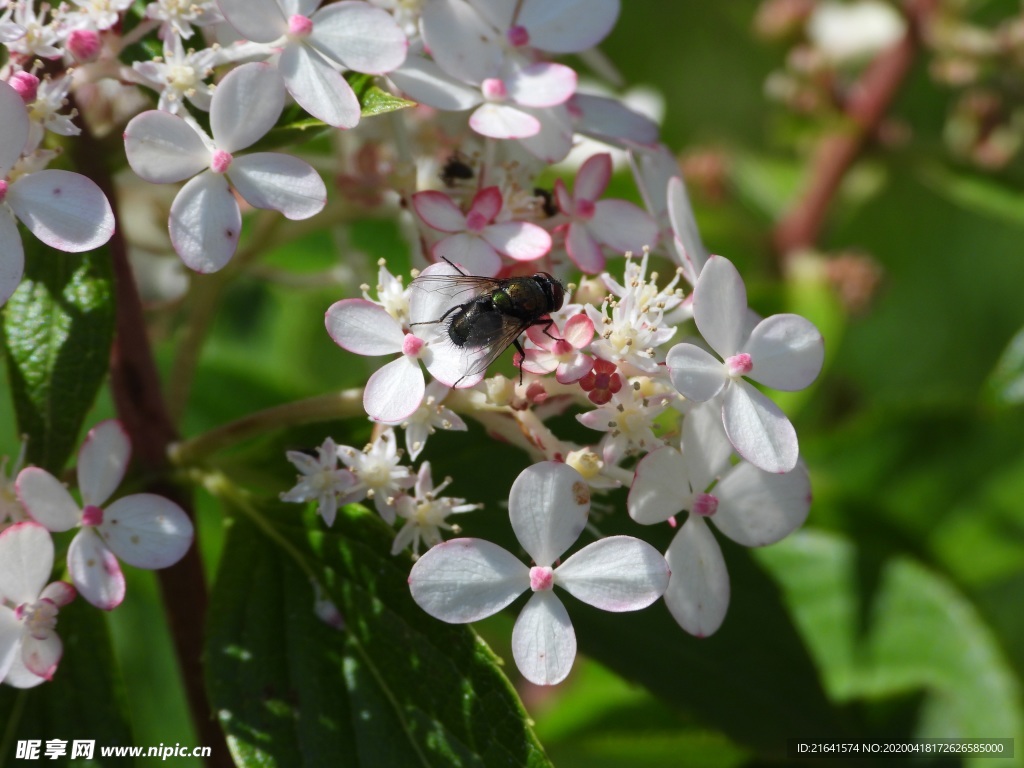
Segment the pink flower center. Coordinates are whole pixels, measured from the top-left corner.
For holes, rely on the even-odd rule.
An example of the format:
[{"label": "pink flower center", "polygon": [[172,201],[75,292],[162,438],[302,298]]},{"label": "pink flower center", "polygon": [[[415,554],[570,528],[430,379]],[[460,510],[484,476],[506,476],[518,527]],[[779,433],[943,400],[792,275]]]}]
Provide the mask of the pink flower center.
[{"label": "pink flower center", "polygon": [[231,154],[222,150],[215,150],[212,155],[211,170],[218,174],[225,173],[229,168],[233,159]]},{"label": "pink flower center", "polygon": [[88,505],[83,509],[82,516],[82,526],[95,526],[100,525],[103,521],[103,509],[93,505]]},{"label": "pink flower center", "polygon": [[305,37],[309,35],[313,28],[313,23],[310,18],[302,15],[297,14],[290,17],[288,23],[288,34],[293,37]]},{"label": "pink flower center", "polygon": [[548,591],[553,588],[554,576],[552,568],[548,566],[535,566],[530,569],[530,583],[532,591]]},{"label": "pink flower center", "polygon": [[6,196],[8,185],[6,181],[0,178],[0,203],[3,202]]},{"label": "pink flower center", "polygon": [[488,218],[483,214],[478,211],[470,211],[466,218],[467,229],[471,232],[478,233],[482,231],[488,224]]},{"label": "pink flower center", "polygon": [[32,74],[27,72],[18,72],[13,75],[8,82],[14,89],[26,104],[36,101],[39,82],[39,78]]},{"label": "pink flower center", "polygon": [[424,345],[424,341],[418,337],[410,333],[407,333],[404,338],[402,348],[403,354],[412,357],[418,357],[422,348]]},{"label": "pink flower center", "polygon": [[575,207],[577,217],[582,219],[589,220],[594,216],[596,207],[593,201],[587,200],[577,200]]},{"label": "pink flower center", "polygon": [[717,510],[718,502],[718,498],[710,494],[703,493],[696,495],[693,505],[692,512],[698,516],[707,517],[714,515]]},{"label": "pink flower center", "polygon": [[501,101],[507,98],[507,89],[503,81],[497,78],[487,78],[482,83],[482,92],[486,99],[493,101]]},{"label": "pink flower center", "polygon": [[575,351],[574,346],[564,339],[558,339],[552,343],[552,353],[558,356],[567,355]]},{"label": "pink flower center", "polygon": [[749,374],[753,367],[753,363],[749,354],[745,353],[741,353],[727,358],[725,362],[730,376],[735,377],[743,376]]},{"label": "pink flower center", "polygon": [[77,29],[69,33],[67,40],[68,48],[77,60],[84,62],[89,62],[96,59],[100,51],[101,43],[99,33],[93,30],[81,29]]},{"label": "pink flower center", "polygon": [[516,25],[509,28],[507,32],[507,39],[510,45],[514,47],[520,47],[528,45],[530,38],[529,34],[526,28],[520,25]]}]

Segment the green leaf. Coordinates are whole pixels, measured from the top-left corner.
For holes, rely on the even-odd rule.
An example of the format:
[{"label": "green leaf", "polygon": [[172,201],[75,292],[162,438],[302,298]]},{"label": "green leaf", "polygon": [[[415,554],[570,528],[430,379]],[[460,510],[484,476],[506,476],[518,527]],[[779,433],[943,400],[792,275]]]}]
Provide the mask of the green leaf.
[{"label": "green leaf", "polygon": [[[67,740],[69,751],[73,740],[95,741],[94,759],[76,759],[72,764],[80,767],[110,765],[100,757],[100,747],[133,746],[133,742],[123,685],[114,660],[105,617],[102,612],[79,598],[61,610],[58,619],[58,631],[64,644],[64,654],[53,681],[28,690],[20,690],[0,685],[0,766],[8,765],[16,753],[16,745],[19,740]],[[134,765],[130,757],[119,757],[116,765]]]},{"label": "green leaf", "polygon": [[[392,534],[377,516],[355,506],[341,511],[331,531],[310,533],[286,520],[295,516],[294,508],[267,521],[274,529],[261,531],[245,519],[236,521],[229,535],[211,603],[207,655],[208,682],[215,711],[220,713],[235,760],[242,766],[344,765],[349,766],[549,766],[546,756],[528,724],[527,716],[492,652],[469,628],[446,625],[423,613],[410,598],[407,583],[409,560],[388,554]],[[347,629],[339,631],[324,624],[313,613],[313,591],[305,567],[313,567],[346,620]]]},{"label": "green leaf", "polygon": [[921,169],[920,176],[924,183],[952,203],[990,218],[999,220],[1012,225],[1024,226],[1024,194],[1001,184],[990,177],[975,176],[955,172],[936,164],[927,166]]},{"label": "green leaf", "polygon": [[356,94],[361,106],[361,113],[363,117],[378,115],[409,107],[415,106],[416,102],[406,100],[391,94],[375,85],[375,76],[358,73],[347,73],[346,78]]},{"label": "green leaf", "polygon": [[114,310],[109,256],[105,248],[83,254],[70,254],[45,248],[35,240],[26,239],[26,271],[22,282],[4,309],[3,340],[19,430],[29,436],[27,462],[59,473],[76,443],[85,416],[91,407],[107,371],[114,328]]},{"label": "green leaf", "polygon": [[1024,329],[1020,329],[1011,339],[986,382],[985,393],[986,400],[992,405],[1009,407],[1024,404]]}]

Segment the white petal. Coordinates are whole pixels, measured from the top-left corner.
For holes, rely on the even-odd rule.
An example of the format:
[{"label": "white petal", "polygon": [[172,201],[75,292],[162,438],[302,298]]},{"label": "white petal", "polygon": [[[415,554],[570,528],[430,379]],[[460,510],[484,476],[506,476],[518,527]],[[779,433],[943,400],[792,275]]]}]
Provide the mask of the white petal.
[{"label": "white petal", "polygon": [[346,0],[324,7],[313,16],[314,26],[309,41],[330,58],[342,64],[348,69],[370,74],[382,74],[396,69],[404,62],[408,43],[403,32],[390,14],[367,3]]},{"label": "white petal", "polygon": [[60,608],[70,603],[77,596],[77,592],[71,584],[63,581],[55,581],[47,585],[40,594],[40,599],[46,599],[51,601]]},{"label": "white petal", "polygon": [[484,100],[479,88],[469,86],[447,74],[434,62],[419,56],[410,56],[400,69],[390,73],[389,77],[395,85],[411,99],[442,110],[460,111],[472,108]]},{"label": "white petal", "polygon": [[669,611],[684,630],[698,637],[706,637],[717,631],[725,617],[730,597],[728,573],[718,544],[702,518],[691,515],[674,539],[666,553],[666,559],[672,573],[664,598]]},{"label": "white petal", "polygon": [[280,115],[284,105],[285,91],[280,75],[274,67],[262,62],[252,62],[242,65],[229,72],[218,85],[212,99],[210,110],[210,122],[212,134],[218,148],[229,153],[233,153],[252,145],[272,128]]},{"label": "white petal", "polygon": [[430,549],[414,563],[409,576],[409,583],[412,597],[421,608],[434,617],[450,623],[468,623],[491,616],[507,606],[529,587],[529,569],[509,552],[491,542],[479,539],[459,538],[444,542]]},{"label": "white petal", "polygon": [[596,202],[604,192],[607,187],[611,177],[612,168],[611,155],[606,152],[593,155],[585,161],[578,171],[574,184],[573,193],[574,200],[584,200]]},{"label": "white petal", "polygon": [[11,211],[6,206],[0,205],[0,305],[4,304],[16,290],[22,278],[24,266],[24,253],[20,235],[16,222]]},{"label": "white petal", "polygon": [[540,122],[534,116],[514,107],[504,104],[486,103],[477,108],[471,115],[469,121],[470,127],[478,133],[487,137],[501,139],[524,138],[536,135],[541,129]]},{"label": "white petal", "polygon": [[673,386],[688,399],[700,402],[708,401],[720,392],[727,380],[724,364],[706,351],[692,344],[680,343],[671,348],[665,359]]},{"label": "white petal", "polygon": [[703,337],[723,359],[737,353],[741,347],[747,308],[746,290],[741,277],[732,262],[720,256],[712,256],[704,266],[694,290],[694,319]]},{"label": "white petal", "polygon": [[328,333],[337,344],[348,351],[361,355],[374,356],[397,353],[402,350],[404,335],[398,322],[391,317],[383,307],[363,299],[346,299],[335,303],[326,311],[325,322]]},{"label": "white petal", "polygon": [[489,225],[482,233],[485,240],[499,252],[518,261],[531,261],[542,257],[550,250],[552,243],[550,234],[541,227],[530,222],[509,222]]},{"label": "white petal", "polygon": [[535,157],[549,164],[560,162],[569,154],[573,144],[573,130],[571,118],[565,104],[554,107],[536,110],[524,107],[523,112],[537,120],[540,129],[532,135],[518,137],[522,147]]},{"label": "white petal", "polygon": [[19,178],[10,186],[6,201],[20,221],[40,240],[51,247],[68,252],[80,252],[94,249],[107,242],[114,232],[114,217],[109,203],[100,188],[90,179],[80,174],[61,170],[48,169]]},{"label": "white petal", "polygon": [[128,162],[135,173],[143,179],[152,183],[172,183],[187,179],[208,167],[211,161],[211,152],[195,129],[178,116],[166,112],[151,110],[136,116],[129,122],[124,131],[125,149]]},{"label": "white petal", "polygon": [[364,390],[363,401],[364,410],[372,419],[382,421],[402,421],[414,412],[422,402],[425,390],[425,380],[419,363],[404,354],[375,372],[369,379]]},{"label": "white petal", "polygon": [[326,203],[326,187],[320,175],[306,161],[281,153],[254,153],[234,159],[228,172],[228,177],[240,195],[251,205],[257,208],[276,210],[293,220],[302,220],[310,217],[322,210]]},{"label": "white petal", "polygon": [[28,467],[20,472],[16,481],[16,490],[18,497],[31,517],[52,532],[67,531],[79,523],[81,516],[81,509],[71,496],[66,487],[50,473],[35,467]]},{"label": "white petal", "polygon": [[27,689],[35,687],[47,681],[46,678],[36,675],[29,671],[23,660],[23,656],[21,652],[22,647],[19,643],[17,653],[5,677],[3,677],[3,683],[19,689]]},{"label": "white petal", "polygon": [[288,24],[280,5],[273,0],[219,0],[218,4],[226,20],[245,38],[254,42],[271,43],[287,32]]},{"label": "white petal", "polygon": [[677,246],[687,279],[691,285],[695,284],[709,254],[701,239],[683,179],[674,175],[669,181],[667,187],[667,204],[671,225],[677,241]]},{"label": "white petal", "polygon": [[16,605],[28,602],[35,602],[39,597],[51,574],[54,558],[54,548],[50,534],[42,525],[31,521],[16,523],[0,532],[0,598]]},{"label": "white petal", "polygon": [[439,191],[429,190],[416,193],[412,196],[413,208],[419,217],[431,228],[443,232],[450,233],[461,232],[466,229],[466,217],[454,202],[449,195]]},{"label": "white petal", "polygon": [[595,240],[585,225],[579,222],[573,222],[569,226],[565,241],[566,250],[571,260],[584,272],[588,274],[596,274],[602,270],[605,264],[605,256],[600,244]]},{"label": "white petal", "polygon": [[81,595],[91,604],[104,610],[113,610],[123,601],[125,594],[125,580],[117,559],[93,528],[84,528],[76,535],[69,546],[67,558],[67,566],[73,582]]},{"label": "white petal", "polygon": [[496,76],[502,55],[502,51],[497,32],[488,25],[470,5],[462,0],[433,0],[424,4],[421,21],[422,34],[427,47],[436,61],[445,72],[466,82],[479,82],[485,78]]},{"label": "white petal", "polygon": [[162,496],[144,493],[127,496],[117,500],[104,510],[103,521],[98,530],[108,547],[125,563],[144,569],[158,569],[173,565],[185,555],[193,540],[193,526],[188,516],[178,505]]},{"label": "white petal", "polygon": [[530,36],[529,46],[553,53],[576,53],[594,46],[606,37],[614,26],[619,14],[619,0],[563,0],[559,3],[548,0],[527,0],[523,5],[516,22],[527,28]]},{"label": "white petal", "polygon": [[647,116],[636,111],[616,99],[594,95],[576,93],[570,103],[577,117],[576,128],[577,132],[605,143],[617,146],[621,145],[633,148],[648,148],[656,145],[659,134],[659,125]]},{"label": "white petal", "polygon": [[641,253],[644,246],[654,247],[658,239],[658,227],[652,217],[635,205],[623,200],[610,199],[597,202],[595,208],[595,217],[588,222],[588,227],[598,240],[618,252],[630,251],[636,254]]},{"label": "white petal", "polygon": [[565,608],[557,596],[551,591],[543,591],[534,593],[521,612],[514,626],[512,637],[512,650],[517,667],[526,679],[537,685],[554,685],[565,679],[571,670],[577,646],[574,630]]},{"label": "white petal", "polygon": [[820,373],[824,357],[824,344],[820,332],[809,320],[794,314],[777,314],[764,319],[753,330],[743,350],[751,355],[753,367],[749,375],[751,379],[775,389],[789,391],[801,390],[810,385]]},{"label": "white petal", "polygon": [[764,472],[747,463],[741,463],[725,476],[713,492],[720,502],[711,521],[727,536],[741,545],[752,547],[772,544],[787,536],[801,526],[807,517],[811,501],[810,481],[806,467],[801,462],[789,473],[777,474]]},{"label": "white petal", "polygon": [[564,463],[546,461],[527,467],[514,481],[509,497],[509,516],[517,538],[538,566],[550,566],[573,544],[586,525],[590,504],[589,487],[578,472]]},{"label": "white petal", "polygon": [[28,672],[32,674],[47,680],[52,679],[63,653],[63,645],[57,633],[52,633],[40,639],[28,634],[24,637],[22,645],[22,659]]},{"label": "white petal", "polygon": [[779,473],[788,472],[795,467],[799,452],[797,436],[791,423],[778,406],[748,383],[737,381],[727,388],[723,404],[723,420],[728,438],[740,455],[755,466],[765,471]]},{"label": "white petal", "polygon": [[500,271],[502,264],[500,256],[493,247],[478,235],[469,233],[459,233],[447,237],[435,244],[432,250],[432,254],[437,260],[446,259],[463,267],[468,274],[487,277],[493,277]]},{"label": "white petal", "polygon": [[286,47],[279,62],[279,68],[289,92],[298,104],[315,117],[330,125],[344,129],[352,128],[359,122],[361,111],[357,98],[351,87],[340,73],[329,65],[320,55],[304,44],[295,43]]},{"label": "white petal", "polygon": [[627,511],[634,520],[642,524],[652,524],[665,521],[688,507],[692,497],[683,456],[673,448],[667,446],[650,452],[637,464],[635,475],[627,500]]},{"label": "white petal", "polygon": [[561,104],[567,101],[575,92],[577,80],[576,72],[565,65],[547,62],[539,62],[519,69],[505,80],[509,98],[513,101],[524,106],[545,108]]},{"label": "white petal", "polygon": [[30,123],[25,105],[15,89],[4,81],[0,81],[0,135],[3,139],[0,143],[0,179],[5,178],[10,170],[19,159],[28,139]]},{"label": "white petal", "polygon": [[[414,324],[421,323],[434,323],[452,305],[453,297],[450,291],[436,289],[430,281],[414,281],[410,285],[409,306],[410,322]],[[455,276],[460,274],[458,269],[442,261],[426,267],[420,274],[424,276]],[[433,332],[434,328],[427,328],[425,332]],[[421,336],[426,339],[426,334]]]},{"label": "white petal", "polygon": [[4,682],[16,659],[20,657],[21,650],[22,628],[21,622],[17,620],[12,609],[0,604],[0,681]]},{"label": "white petal", "polygon": [[444,386],[464,389],[475,386],[484,378],[486,371],[481,371],[472,375],[467,375],[467,371],[475,370],[484,357],[488,354],[486,347],[474,350],[456,347],[450,340],[442,327],[439,335],[432,338],[427,354],[423,358],[424,363],[431,375]]},{"label": "white petal", "polygon": [[690,485],[695,492],[705,492],[712,483],[731,467],[731,460],[734,450],[724,430],[721,405],[717,402],[710,401],[689,410],[685,416],[682,433],[682,449],[686,475],[690,481]]},{"label": "white petal", "polygon": [[102,506],[121,483],[131,455],[131,447],[129,437],[119,421],[111,419],[102,422],[90,430],[78,454],[77,478],[84,505]]},{"label": "white petal", "polygon": [[662,596],[668,584],[670,573],[665,557],[648,543],[632,537],[619,535],[600,539],[574,554],[555,570],[555,583],[580,600],[605,611],[620,612],[639,610],[650,605]]},{"label": "white petal", "polygon": [[173,247],[185,264],[199,273],[211,273],[222,269],[235,253],[241,228],[241,212],[224,176],[205,171],[189,181],[179,192],[172,204],[170,212],[169,229]]}]

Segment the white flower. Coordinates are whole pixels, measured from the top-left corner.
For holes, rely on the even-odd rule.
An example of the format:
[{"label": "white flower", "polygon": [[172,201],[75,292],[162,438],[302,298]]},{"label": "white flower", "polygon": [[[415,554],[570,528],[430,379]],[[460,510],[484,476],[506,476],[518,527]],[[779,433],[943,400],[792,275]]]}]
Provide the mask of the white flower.
[{"label": "white flower", "polygon": [[[63,53],[58,46],[61,37],[59,29],[63,19],[63,12],[59,9],[54,9],[48,4],[39,4],[32,2],[18,2],[13,5],[13,18],[0,25],[0,40],[12,53],[21,54],[27,59],[35,57],[46,59],[59,59]],[[51,16],[50,21],[43,21],[48,12]],[[0,108],[0,116],[4,112]]]},{"label": "white flower", "polygon": [[375,287],[378,299],[373,299],[368,295],[369,285],[361,286],[364,299],[382,307],[399,323],[403,325],[409,323],[409,291],[403,284],[401,276],[394,276],[387,269],[385,260],[381,259],[378,263],[378,281]]},{"label": "white flower", "polygon": [[31,124],[27,146],[34,148],[40,144],[46,130],[64,136],[77,136],[82,131],[72,121],[75,111],[68,115],[60,113],[67,107],[67,95],[72,82],[72,74],[69,72],[61,77],[55,78],[48,77],[40,81],[34,101],[27,105],[28,114]]},{"label": "white flower", "polygon": [[543,462],[527,468],[514,482],[509,499],[510,519],[517,538],[536,564],[529,568],[516,557],[495,544],[479,539],[457,538],[434,547],[415,562],[408,579],[413,598],[429,614],[449,623],[465,623],[483,619],[505,608],[527,589],[533,593],[516,621],[512,637],[513,656],[524,677],[538,685],[552,685],[566,679],[576,654],[576,637],[565,607],[552,590],[557,584],[578,599],[603,610],[619,612],[642,609],[661,597],[669,581],[669,569],[663,557],[649,544],[628,536],[611,536],[588,545],[555,567],[556,560],[573,544],[586,525],[590,502],[590,490],[578,472],[563,463]]},{"label": "white flower", "polygon": [[653,432],[654,421],[673,397],[659,392],[652,396],[646,393],[644,385],[635,380],[631,385],[614,392],[608,402],[593,410],[577,415],[576,419],[587,427],[606,433],[602,440],[601,455],[606,464],[617,464],[625,455],[650,451],[664,444]]},{"label": "white flower", "polygon": [[0,305],[7,301],[20,282],[24,264],[24,253],[16,220],[20,220],[28,230],[50,247],[69,252],[87,251],[106,243],[114,231],[114,217],[108,201],[94,182],[79,174],[61,170],[50,169],[28,172],[17,165],[30,134],[30,123],[25,106],[17,92],[7,82],[0,82]]},{"label": "white flower", "polygon": [[481,509],[482,505],[465,503],[465,499],[438,496],[452,481],[450,477],[434,488],[429,462],[422,462],[417,475],[413,496],[403,495],[396,500],[395,506],[398,518],[406,521],[395,537],[391,551],[393,556],[411,545],[414,557],[418,557],[421,542],[431,547],[442,542],[441,530],[448,530],[457,534],[461,531],[458,526],[446,522],[448,515],[463,513]]},{"label": "white flower", "polygon": [[164,39],[163,60],[136,62],[132,66],[144,82],[159,92],[158,110],[176,114],[182,110],[186,98],[198,108],[209,112],[213,87],[203,81],[213,73],[213,68],[218,62],[218,50],[211,48],[185,51],[180,37],[175,34]]},{"label": "white flower", "polygon": [[402,454],[398,449],[394,431],[390,428],[383,431],[376,440],[360,452],[349,446],[338,446],[338,457],[355,475],[358,482],[348,493],[342,503],[350,503],[366,497],[372,497],[377,510],[389,524],[395,521],[395,499],[416,482],[410,468],[401,464]]},{"label": "white flower", "polygon": [[121,482],[130,459],[130,442],[120,422],[109,420],[100,423],[90,431],[78,454],[77,477],[83,504],[78,504],[59,480],[47,471],[33,467],[22,469],[16,480],[17,493],[29,515],[52,532],[59,532],[80,527],[68,549],[67,566],[73,582],[85,599],[99,608],[111,610],[123,601],[126,583],[117,558],[138,568],[155,569],[167,567],[181,559],[193,542],[193,526],[187,515],[178,505],[163,497],[147,493],[125,496],[102,508]]},{"label": "white flower", "polygon": [[55,631],[59,609],[73,600],[76,590],[62,580],[46,585],[53,567],[54,549],[50,535],[43,526],[33,522],[20,522],[0,532],[0,681],[19,688],[30,688],[52,678],[63,652],[61,640]]},{"label": "white flower", "polygon": [[162,21],[160,36],[166,42],[169,37],[179,36],[183,38],[190,38],[193,32],[192,25],[206,26],[223,20],[214,0],[156,0],[146,5],[146,17]]},{"label": "white flower", "polygon": [[807,34],[813,44],[834,62],[841,63],[866,59],[893,44],[905,34],[906,22],[899,12],[888,3],[877,0],[862,0],[846,3],[823,0],[816,4],[807,23]]},{"label": "white flower", "polygon": [[70,0],[79,10],[73,11],[71,15],[78,17],[77,24],[84,23],[100,31],[109,29],[119,22],[120,14],[131,7],[133,0]]},{"label": "white flower", "polygon": [[663,597],[674,618],[687,632],[703,638],[715,632],[723,621],[729,602],[729,582],[723,555],[706,522],[710,520],[725,536],[747,547],[773,544],[791,533],[805,521],[810,505],[810,484],[806,468],[801,463],[784,475],[765,472],[746,462],[731,465],[732,447],[724,435],[716,407],[700,406],[685,416],[681,452],[667,446],[651,452],[639,462],[626,506],[631,517],[644,525],[672,520],[682,510],[690,513],[665,554],[673,574]]},{"label": "white flower", "polygon": [[419,407],[407,418],[392,425],[401,424],[405,431],[406,450],[411,460],[415,460],[423,450],[427,440],[438,428],[453,431],[467,431],[466,423],[455,412],[442,404],[450,389],[438,381],[433,381],[426,386],[425,395]]},{"label": "white flower", "polygon": [[326,189],[322,179],[308,163],[283,153],[259,152],[237,157],[232,154],[252,145],[274,126],[283,108],[285,93],[279,75],[266,64],[249,63],[232,70],[220,83],[209,106],[212,139],[193,121],[153,109],[131,119],[124,132],[125,146],[129,164],[140,177],[153,183],[173,183],[194,177],[179,191],[171,207],[169,229],[173,247],[188,267],[205,274],[221,269],[235,253],[241,229],[241,213],[227,179],[243,199],[256,208],[277,210],[292,220],[306,219],[318,213],[326,203]]},{"label": "white flower", "polygon": [[340,497],[346,497],[358,482],[352,472],[338,468],[338,447],[329,436],[319,448],[317,459],[301,451],[288,451],[286,455],[288,459],[301,473],[294,488],[280,495],[281,501],[301,503],[312,501],[318,501],[318,513],[328,526],[332,526],[335,519]]},{"label": "white flower", "polygon": [[712,256],[701,271],[693,296],[694,316],[699,332],[723,360],[692,344],[681,343],[669,350],[666,360],[673,386],[688,399],[701,402],[720,397],[723,422],[729,439],[740,455],[759,468],[769,472],[788,472],[796,466],[799,451],[795,429],[779,408],[742,377],[746,376],[768,387],[786,391],[800,390],[808,386],[820,372],[824,355],[823,339],[817,328],[805,318],[792,314],[773,315],[750,328],[745,287],[739,274],[731,262],[721,256]]}]

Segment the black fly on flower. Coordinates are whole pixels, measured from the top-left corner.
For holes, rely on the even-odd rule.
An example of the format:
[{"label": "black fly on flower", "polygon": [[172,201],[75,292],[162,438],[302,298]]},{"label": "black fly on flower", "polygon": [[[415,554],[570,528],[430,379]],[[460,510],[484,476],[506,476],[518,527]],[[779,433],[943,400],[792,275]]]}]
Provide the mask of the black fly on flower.
[{"label": "black fly on flower", "polygon": [[[415,290],[411,301],[420,311],[412,311],[413,318],[433,317],[413,322],[409,326],[438,325],[440,335],[445,336],[462,354],[461,376],[454,386],[458,387],[465,379],[482,375],[493,361],[510,346],[514,346],[522,358],[526,355],[518,337],[531,326],[542,326],[545,333],[554,324],[548,314],[561,309],[564,299],[564,286],[548,273],[501,279],[466,274],[453,263],[445,259],[447,266],[441,264],[430,267],[414,280],[410,287]],[[418,303],[416,293],[425,299]],[[430,306],[432,312],[426,309],[424,302]]]}]

